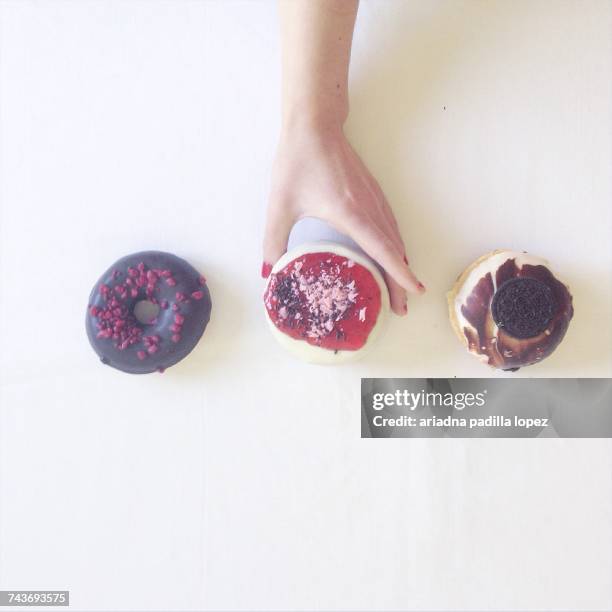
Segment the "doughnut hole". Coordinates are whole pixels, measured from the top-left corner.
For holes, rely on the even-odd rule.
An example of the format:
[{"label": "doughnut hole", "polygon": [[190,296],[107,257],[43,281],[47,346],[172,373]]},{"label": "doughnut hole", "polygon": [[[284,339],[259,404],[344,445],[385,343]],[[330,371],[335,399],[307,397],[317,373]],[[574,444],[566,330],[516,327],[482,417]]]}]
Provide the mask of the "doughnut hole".
[{"label": "doughnut hole", "polygon": [[153,323],[159,314],[160,309],[159,305],[145,299],[139,301],[134,305],[133,312],[134,316],[141,324],[146,325]]}]

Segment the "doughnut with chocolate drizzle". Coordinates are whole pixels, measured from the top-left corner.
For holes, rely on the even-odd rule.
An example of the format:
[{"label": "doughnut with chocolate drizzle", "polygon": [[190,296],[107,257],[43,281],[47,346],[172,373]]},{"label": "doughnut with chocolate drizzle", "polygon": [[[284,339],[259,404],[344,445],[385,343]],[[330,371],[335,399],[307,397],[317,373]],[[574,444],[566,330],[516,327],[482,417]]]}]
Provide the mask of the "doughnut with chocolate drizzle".
[{"label": "doughnut with chocolate drizzle", "polygon": [[567,286],[553,275],[546,260],[526,253],[506,250],[497,250],[480,258],[463,272],[448,295],[449,315],[454,330],[470,352],[492,367],[513,371],[525,366],[537,363],[550,355],[562,341],[573,315],[572,297]]}]

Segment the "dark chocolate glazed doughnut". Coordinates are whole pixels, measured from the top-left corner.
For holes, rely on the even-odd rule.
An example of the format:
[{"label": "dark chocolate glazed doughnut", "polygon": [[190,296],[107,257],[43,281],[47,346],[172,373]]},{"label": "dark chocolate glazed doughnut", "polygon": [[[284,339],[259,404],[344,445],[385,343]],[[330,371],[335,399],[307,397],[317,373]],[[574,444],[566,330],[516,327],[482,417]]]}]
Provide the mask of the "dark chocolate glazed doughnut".
[{"label": "dark chocolate glazed doughnut", "polygon": [[[128,373],[139,374],[162,372],[187,356],[199,341],[210,319],[211,301],[205,278],[184,260],[172,254],[158,251],[147,251],[126,256],[116,262],[101,277],[92,290],[87,308],[86,327],[89,341],[103,363]],[[143,301],[151,309],[157,312],[151,320],[144,322],[138,318],[135,310]]]},{"label": "dark chocolate glazed doughnut", "polygon": [[450,320],[457,334],[466,345],[469,351],[491,366],[506,370],[514,370],[539,362],[550,355],[563,339],[573,315],[572,297],[567,286],[553,275],[546,260],[525,253],[509,251],[496,251],[480,258],[464,271],[448,296]]}]

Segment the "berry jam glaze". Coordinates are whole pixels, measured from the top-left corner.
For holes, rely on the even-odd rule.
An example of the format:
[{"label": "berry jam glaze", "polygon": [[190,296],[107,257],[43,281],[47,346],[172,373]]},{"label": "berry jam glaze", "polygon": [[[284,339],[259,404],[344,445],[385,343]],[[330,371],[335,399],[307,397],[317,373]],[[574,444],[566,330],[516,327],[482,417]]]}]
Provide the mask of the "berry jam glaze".
[{"label": "berry jam glaze", "polygon": [[346,257],[328,252],[307,253],[293,260],[278,272],[272,274],[264,294],[264,301],[269,318],[280,331],[294,339],[304,341],[311,345],[334,351],[356,351],[363,347],[376,323],[381,309],[381,292],[377,281],[368,269]]},{"label": "berry jam glaze", "polygon": [[[196,345],[203,333],[210,318],[211,302],[205,279],[189,263],[169,253],[149,251],[127,256],[119,260],[105,272],[93,288],[87,308],[86,327],[90,343],[103,363],[129,373],[140,374],[163,371],[184,358]],[[155,318],[144,324],[135,317],[134,308],[140,301],[148,301],[157,306],[159,310]]]}]

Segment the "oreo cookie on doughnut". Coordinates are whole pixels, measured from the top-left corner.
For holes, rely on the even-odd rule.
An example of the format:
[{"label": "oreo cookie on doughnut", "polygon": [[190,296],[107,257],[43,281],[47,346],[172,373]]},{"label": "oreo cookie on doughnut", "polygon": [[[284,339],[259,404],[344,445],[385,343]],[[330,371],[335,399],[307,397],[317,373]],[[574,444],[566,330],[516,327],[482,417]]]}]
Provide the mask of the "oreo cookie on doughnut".
[{"label": "oreo cookie on doughnut", "polygon": [[384,280],[375,265],[365,256],[346,246],[331,242],[322,241],[302,244],[288,252],[273,267],[263,296],[267,320],[274,336],[278,342],[294,355],[306,361],[321,364],[336,364],[354,360],[362,356],[372,345],[380,333],[389,309],[389,296]]},{"label": "oreo cookie on doughnut", "polygon": [[210,319],[211,301],[205,278],[186,261],[172,254],[158,251],[145,251],[126,256],[114,263],[100,278],[92,290],[87,307],[86,326],[89,341],[103,363],[128,373],[139,374],[163,371],[186,357],[199,341]]},{"label": "oreo cookie on doughnut", "polygon": [[546,260],[523,252],[498,250],[481,257],[463,272],[448,295],[449,315],[454,330],[470,352],[493,367],[508,370],[514,370],[540,362],[554,351],[564,337],[573,314],[572,297],[568,287],[553,274]]}]

